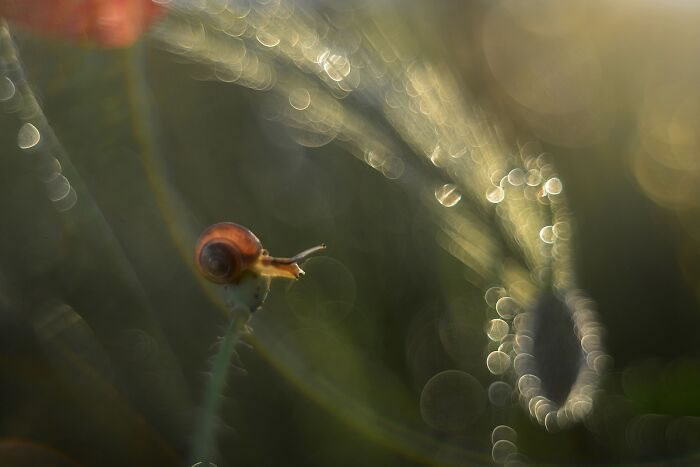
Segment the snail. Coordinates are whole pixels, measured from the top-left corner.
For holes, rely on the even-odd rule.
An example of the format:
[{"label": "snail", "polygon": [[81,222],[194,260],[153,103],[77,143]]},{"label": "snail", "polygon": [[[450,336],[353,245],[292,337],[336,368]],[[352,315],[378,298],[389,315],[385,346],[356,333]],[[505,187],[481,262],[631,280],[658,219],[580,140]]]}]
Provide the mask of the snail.
[{"label": "snail", "polygon": [[262,248],[260,240],[248,229],[235,223],[225,222],[212,225],[203,232],[197,242],[195,250],[195,262],[201,274],[210,281],[218,284],[237,283],[243,274],[248,271],[258,276],[279,277],[291,279],[297,279],[304,275],[304,271],[296,264],[310,255],[326,248],[325,243],[305,250],[290,258],[279,258],[270,256],[266,250]]}]

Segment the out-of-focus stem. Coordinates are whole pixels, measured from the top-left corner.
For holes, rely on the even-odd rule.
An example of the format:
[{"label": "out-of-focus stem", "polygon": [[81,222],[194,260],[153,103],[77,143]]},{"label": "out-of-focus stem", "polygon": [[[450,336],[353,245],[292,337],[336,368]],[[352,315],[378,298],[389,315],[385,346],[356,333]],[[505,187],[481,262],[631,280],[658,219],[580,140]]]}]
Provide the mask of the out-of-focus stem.
[{"label": "out-of-focus stem", "polygon": [[250,315],[248,307],[241,305],[232,311],[232,316],[212,362],[212,366],[210,376],[205,387],[201,415],[195,435],[192,452],[192,463],[202,462],[205,466],[212,458],[216,449],[216,436],[217,418],[221,408],[222,396],[225,390],[228,377],[235,353],[235,348],[241,337],[246,331],[246,324]]}]

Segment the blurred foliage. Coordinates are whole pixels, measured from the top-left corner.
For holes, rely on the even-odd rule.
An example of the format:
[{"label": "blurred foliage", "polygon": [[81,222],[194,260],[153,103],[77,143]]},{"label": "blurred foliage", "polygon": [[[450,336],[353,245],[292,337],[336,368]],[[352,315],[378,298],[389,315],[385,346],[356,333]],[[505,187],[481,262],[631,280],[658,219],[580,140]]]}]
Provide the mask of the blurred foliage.
[{"label": "blurred foliage", "polygon": [[[283,256],[323,241],[330,245],[326,255],[306,261],[307,278],[297,283],[273,281],[267,302],[251,321],[253,348],[238,350],[248,376],[231,374],[217,425],[220,454],[217,465],[471,465],[492,463],[492,428],[503,423],[515,429],[518,448],[533,464],[675,462],[694,466],[700,443],[700,382],[696,200],[698,159],[696,39],[700,10],[684,1],[673,6],[626,2],[593,6],[586,2],[473,2],[354,5],[402,48],[448,68],[473,104],[483,106],[510,144],[538,139],[561,175],[576,223],[572,241],[579,284],[598,304],[606,349],[615,360],[591,416],[569,429],[552,433],[535,424],[519,405],[489,406],[486,326],[490,316],[472,272],[436,241],[444,232],[434,213],[436,207],[479,218],[498,258],[511,257],[525,265],[522,243],[468,196],[450,209],[417,197],[418,176],[436,188],[449,181],[432,162],[406,156],[406,175],[393,181],[350,154],[341,144],[301,147],[293,130],[264,118],[270,93],[215,80],[192,79],[200,69],[148,38],[129,49],[108,51],[16,33],[27,77],[69,161],[62,170],[78,194],[78,203],[67,214],[53,210],[27,156],[16,144],[20,123],[14,113],[0,113],[0,213],[0,376],[0,459],[52,459],[59,465],[184,465],[190,452],[213,345],[226,328],[228,313],[196,275],[191,259],[195,236],[209,224],[226,220],[248,226],[271,252]],[[346,96],[341,107],[356,111],[363,123],[391,134],[403,155],[416,152],[376,108]],[[554,335],[542,350],[558,357],[565,338]],[[430,387],[446,375],[448,388],[432,395]],[[333,10],[331,2],[317,2],[318,11]]]}]

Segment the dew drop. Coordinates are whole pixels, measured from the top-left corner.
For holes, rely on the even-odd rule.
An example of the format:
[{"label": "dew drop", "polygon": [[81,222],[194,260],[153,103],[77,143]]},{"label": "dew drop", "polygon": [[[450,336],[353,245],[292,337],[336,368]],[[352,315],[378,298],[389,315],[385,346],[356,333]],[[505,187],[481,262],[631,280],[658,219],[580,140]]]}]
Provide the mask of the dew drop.
[{"label": "dew drop", "polygon": [[545,429],[550,432],[558,431],[559,425],[557,420],[558,416],[558,411],[550,411],[545,417],[544,421]]},{"label": "dew drop", "polygon": [[260,44],[266,47],[270,48],[274,47],[280,43],[280,39],[276,36],[263,30],[258,30],[256,33],[256,38]]},{"label": "dew drop", "polygon": [[16,89],[14,83],[8,77],[0,78],[0,102],[9,101],[15,94]]},{"label": "dew drop", "polygon": [[245,33],[248,28],[248,23],[241,21],[234,21],[222,31],[227,35],[236,38],[241,37]]},{"label": "dew drop", "polygon": [[18,133],[18,146],[22,149],[27,149],[31,148],[35,146],[39,143],[40,139],[40,134],[37,128],[33,124],[29,123],[24,123],[21,127]]},{"label": "dew drop", "polygon": [[528,171],[527,178],[526,182],[528,186],[533,186],[531,187],[537,186],[541,183],[542,179],[541,174],[540,176],[540,171],[536,169],[532,169]]},{"label": "dew drop", "polygon": [[217,64],[214,69],[214,74],[218,80],[227,83],[232,83],[237,81],[242,77],[243,68],[239,65]]},{"label": "dew drop", "polygon": [[543,399],[535,404],[534,415],[537,420],[541,425],[545,425],[545,420],[548,414],[555,413],[555,410],[551,402],[547,399]]},{"label": "dew drop", "polygon": [[71,188],[69,182],[66,177],[59,173],[56,173],[55,176],[50,179],[46,183],[46,188],[48,197],[52,202],[56,202],[61,200],[66,197],[69,193]]},{"label": "dew drop", "polygon": [[235,17],[239,19],[243,19],[247,17],[250,13],[252,8],[251,1],[253,0],[238,0],[234,2],[229,2],[227,8]]},{"label": "dew drop", "polygon": [[514,350],[517,354],[526,353],[531,354],[534,350],[534,340],[529,336],[525,334],[520,333],[516,335],[514,343]]},{"label": "dew drop", "polygon": [[564,240],[570,238],[570,225],[566,222],[557,222],[552,226],[553,232],[556,237]]},{"label": "dew drop", "polygon": [[35,168],[36,171],[40,180],[44,182],[47,182],[54,178],[57,174],[61,173],[62,169],[60,162],[54,157],[49,155],[43,156],[42,154],[37,162]]},{"label": "dew drop", "polygon": [[517,446],[510,441],[506,440],[500,440],[493,444],[492,453],[492,457],[495,463],[504,463],[509,456],[513,454],[517,453]]},{"label": "dew drop", "polygon": [[360,83],[360,72],[356,69],[352,69],[350,74],[344,78],[345,79],[338,82],[338,87],[346,92],[350,92],[358,87]]},{"label": "dew drop", "polygon": [[488,370],[493,374],[498,375],[502,374],[506,372],[510,366],[511,359],[509,355],[501,351],[494,351],[489,354],[487,358],[486,363]]},{"label": "dew drop", "polygon": [[530,329],[532,326],[533,314],[529,312],[524,312],[526,313],[521,313],[516,316],[513,321],[513,325],[514,329],[519,330]]},{"label": "dew drop", "polygon": [[333,141],[337,135],[337,128],[320,123],[313,127],[309,126],[288,126],[287,130],[291,138],[300,145],[307,147],[321,147]]},{"label": "dew drop", "polygon": [[536,393],[540,391],[541,387],[541,380],[536,376],[532,374],[525,374],[518,379],[518,388],[521,394],[527,397],[532,397]]},{"label": "dew drop", "polygon": [[[330,51],[326,48],[322,46],[320,50],[313,59],[314,63],[317,63],[323,65],[326,61],[330,55]],[[312,52],[311,47],[309,51],[310,52]],[[306,57],[310,59],[312,58],[310,57]]]},{"label": "dew drop", "polygon": [[487,336],[493,341],[498,342],[502,340],[509,332],[509,325],[504,320],[500,319],[494,319],[490,321],[487,332]]},{"label": "dew drop", "polygon": [[489,288],[485,293],[484,298],[487,304],[492,307],[496,307],[495,306],[498,300],[506,295],[506,290],[502,287],[495,286]]},{"label": "dew drop", "polygon": [[515,168],[509,172],[507,178],[509,183],[514,186],[519,186],[526,182],[526,178],[525,174],[521,168]]},{"label": "dew drop", "polygon": [[57,210],[61,212],[65,212],[73,208],[77,202],[77,193],[71,186],[69,192],[65,197],[55,202],[54,201],[54,205]]},{"label": "dew drop", "polygon": [[341,55],[333,54],[323,60],[323,66],[324,70],[333,81],[340,81],[348,75],[351,69],[349,60],[345,57]]},{"label": "dew drop", "polygon": [[613,365],[613,361],[612,357],[606,354],[600,353],[602,354],[597,355],[593,361],[593,369],[597,374],[601,375],[608,371]]},{"label": "dew drop", "polygon": [[384,163],[381,168],[381,171],[386,178],[391,179],[396,179],[400,178],[404,171],[405,167],[403,160],[398,157],[388,157]]},{"label": "dew drop", "polygon": [[515,316],[518,311],[518,305],[516,301],[510,297],[506,296],[499,299],[496,303],[496,310],[499,315],[500,316],[505,319],[511,319]]},{"label": "dew drop", "polygon": [[544,242],[548,244],[550,244],[554,243],[555,239],[555,237],[552,226],[545,226],[540,230],[539,235],[540,239]]},{"label": "dew drop", "polygon": [[289,99],[290,104],[294,109],[299,110],[304,110],[308,108],[311,101],[311,97],[308,91],[304,88],[296,88],[290,92]]},{"label": "dew drop", "polygon": [[508,354],[512,354],[514,352],[515,338],[515,334],[507,334],[503,339],[498,347],[498,350],[502,351]]},{"label": "dew drop", "polygon": [[456,185],[452,184],[446,184],[436,189],[435,194],[436,199],[445,207],[451,207],[456,205],[461,199],[463,195],[456,190]]},{"label": "dew drop", "polygon": [[510,441],[514,443],[517,442],[517,434],[515,430],[511,427],[506,425],[499,425],[493,429],[491,437],[494,444],[499,441],[504,440]]},{"label": "dew drop", "polygon": [[371,150],[365,154],[365,160],[372,168],[376,169],[380,169],[383,164],[384,164],[385,160],[384,156],[379,151]]},{"label": "dew drop", "polygon": [[449,156],[455,159],[458,159],[462,157],[467,153],[467,148],[463,145],[459,145],[453,144],[448,148],[448,152]]},{"label": "dew drop", "polygon": [[505,196],[505,190],[499,186],[495,186],[490,189],[486,192],[486,197],[488,201],[495,204],[499,203],[504,200]]},{"label": "dew drop", "polygon": [[429,157],[434,166],[441,168],[446,167],[450,161],[449,157],[441,147],[438,143],[429,155]]},{"label": "dew drop", "polygon": [[556,195],[562,192],[563,187],[562,183],[559,178],[553,177],[544,184],[544,188],[547,194]]},{"label": "dew drop", "polygon": [[601,346],[600,338],[597,334],[593,333],[588,333],[581,338],[581,346],[583,350],[587,353],[595,351],[600,350]]}]

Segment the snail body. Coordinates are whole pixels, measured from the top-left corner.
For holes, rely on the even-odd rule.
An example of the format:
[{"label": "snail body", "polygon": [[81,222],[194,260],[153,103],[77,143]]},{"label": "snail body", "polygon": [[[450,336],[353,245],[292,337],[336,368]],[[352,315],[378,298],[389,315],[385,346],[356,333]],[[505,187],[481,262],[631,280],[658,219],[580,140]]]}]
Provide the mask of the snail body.
[{"label": "snail body", "polygon": [[210,281],[221,284],[232,283],[237,283],[245,272],[249,271],[256,275],[297,279],[305,273],[297,263],[313,253],[325,249],[323,244],[306,250],[290,258],[279,258],[270,256],[262,246],[261,241],[248,229],[235,223],[225,222],[212,225],[201,234],[195,248],[195,262],[201,274]]}]

